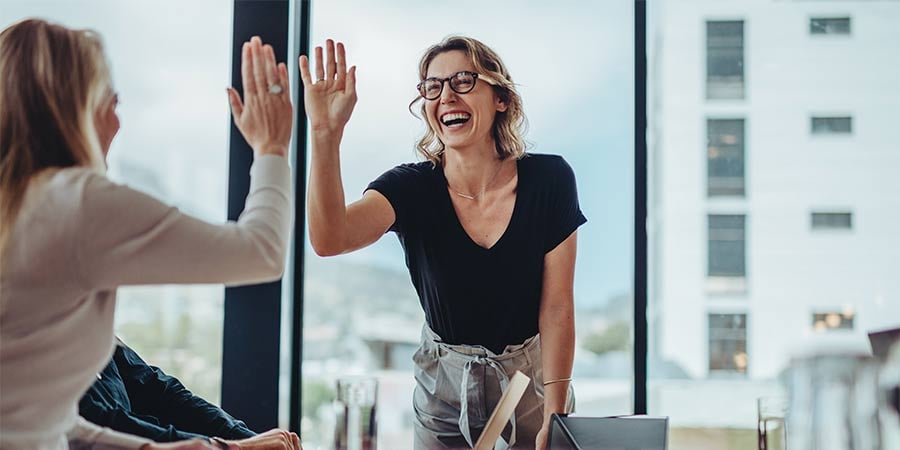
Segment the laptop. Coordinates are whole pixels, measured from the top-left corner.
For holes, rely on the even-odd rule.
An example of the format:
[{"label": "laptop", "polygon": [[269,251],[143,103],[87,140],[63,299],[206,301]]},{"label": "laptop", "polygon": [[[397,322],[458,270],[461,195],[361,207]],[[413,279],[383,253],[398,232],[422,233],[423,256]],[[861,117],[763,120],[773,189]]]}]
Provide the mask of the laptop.
[{"label": "laptop", "polygon": [[632,416],[597,417],[581,417],[552,414],[547,450],[667,450],[668,417],[653,417],[640,415]]},{"label": "laptop", "polygon": [[873,355],[881,361],[886,361],[888,357],[888,354],[893,344],[900,341],[900,328],[892,328],[869,332],[868,336],[872,350]]}]

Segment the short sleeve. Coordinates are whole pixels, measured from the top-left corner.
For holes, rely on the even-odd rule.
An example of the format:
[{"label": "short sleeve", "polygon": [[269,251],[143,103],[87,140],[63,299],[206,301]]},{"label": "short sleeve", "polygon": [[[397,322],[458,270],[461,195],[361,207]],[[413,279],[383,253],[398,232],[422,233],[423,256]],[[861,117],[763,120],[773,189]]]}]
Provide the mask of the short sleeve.
[{"label": "short sleeve", "polygon": [[579,227],[587,221],[580,208],[574,171],[568,163],[561,157],[553,158],[553,162],[547,169],[552,180],[553,200],[550,204],[550,212],[547,216],[548,221],[544,252],[548,253],[554,249],[567,238]]},{"label": "short sleeve", "polygon": [[418,196],[422,195],[424,178],[422,174],[423,170],[429,170],[426,166],[430,167],[430,163],[411,163],[397,166],[381,175],[367,186],[366,190],[374,190],[385,196],[392,206],[395,214],[395,221],[388,230],[401,233],[407,229],[416,205]]}]

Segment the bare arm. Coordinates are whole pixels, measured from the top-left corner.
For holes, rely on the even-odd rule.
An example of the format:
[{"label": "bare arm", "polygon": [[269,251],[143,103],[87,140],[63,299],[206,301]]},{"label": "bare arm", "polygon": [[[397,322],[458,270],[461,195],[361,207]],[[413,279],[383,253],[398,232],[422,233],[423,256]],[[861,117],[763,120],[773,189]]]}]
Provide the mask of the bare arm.
[{"label": "bare arm", "polygon": [[[539,330],[541,338],[543,381],[549,381],[570,378],[572,369],[575,344],[574,303],[574,272],[577,243],[577,232],[573,232],[569,237],[554,249],[545,255],[545,261],[541,302],[539,313]],[[558,382],[545,386],[544,417],[544,428],[538,437],[537,448],[542,449],[545,444],[547,427],[549,426],[551,413],[565,413],[569,382]]]},{"label": "bare arm", "polygon": [[386,232],[395,219],[393,208],[384,196],[374,191],[369,191],[358,201],[346,206],[341,176],[339,151],[344,129],[357,100],[355,66],[347,70],[344,46],[329,39],[326,43],[327,59],[323,62],[323,48],[316,47],[315,81],[310,72],[308,59],[304,54],[299,60],[301,77],[304,85],[305,109],[311,125],[312,147],[309,185],[307,202],[310,240],[315,252],[321,256],[330,256],[348,252],[370,245]]}]

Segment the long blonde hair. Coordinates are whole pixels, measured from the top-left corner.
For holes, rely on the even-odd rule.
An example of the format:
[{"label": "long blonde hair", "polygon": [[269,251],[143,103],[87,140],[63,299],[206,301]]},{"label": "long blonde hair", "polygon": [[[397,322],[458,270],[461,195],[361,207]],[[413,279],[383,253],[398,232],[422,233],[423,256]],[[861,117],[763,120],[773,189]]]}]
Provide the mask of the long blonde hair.
[{"label": "long blonde hair", "polygon": [[81,166],[104,170],[105,164],[94,123],[94,114],[112,83],[99,34],[89,30],[74,30],[39,19],[26,19],[0,32],[0,225],[0,251],[5,247],[31,178],[45,169]]},{"label": "long blonde hair", "polygon": [[[521,158],[525,154],[526,146],[524,135],[527,128],[527,122],[524,112],[522,100],[507,69],[498,55],[486,45],[473,38],[462,36],[449,36],[442,41],[428,48],[420,59],[419,68],[419,80],[425,80],[428,67],[435,57],[449,51],[460,50],[470,57],[476,72],[491,78],[493,90],[507,106],[506,111],[497,113],[493,124],[492,135],[495,141],[498,158],[503,160],[509,157]],[[426,131],[416,146],[419,153],[435,164],[439,163],[445,148],[429,122],[425,119]],[[420,95],[409,104],[410,112],[417,101],[422,103],[420,108],[421,118],[426,117],[425,103]]]}]

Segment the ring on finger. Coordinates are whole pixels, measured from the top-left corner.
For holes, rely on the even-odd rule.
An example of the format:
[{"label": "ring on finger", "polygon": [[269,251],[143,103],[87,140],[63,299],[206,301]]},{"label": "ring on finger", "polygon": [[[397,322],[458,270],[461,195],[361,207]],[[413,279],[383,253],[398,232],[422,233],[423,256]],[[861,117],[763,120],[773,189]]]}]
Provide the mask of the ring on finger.
[{"label": "ring on finger", "polygon": [[281,94],[279,93],[283,92],[283,88],[278,84],[271,84],[268,89],[268,93],[274,95]]}]

